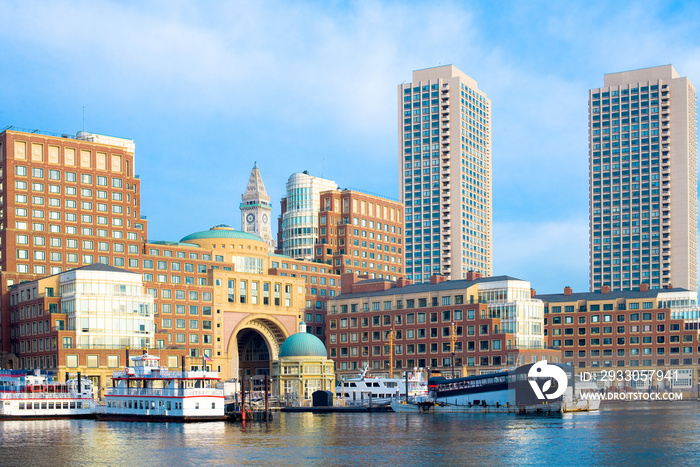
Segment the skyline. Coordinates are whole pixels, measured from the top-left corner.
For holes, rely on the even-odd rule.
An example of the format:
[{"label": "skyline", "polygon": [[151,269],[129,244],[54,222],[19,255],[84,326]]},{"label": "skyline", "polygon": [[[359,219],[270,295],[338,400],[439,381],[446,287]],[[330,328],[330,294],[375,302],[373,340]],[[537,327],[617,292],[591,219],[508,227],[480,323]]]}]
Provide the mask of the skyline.
[{"label": "skyline", "polygon": [[[143,182],[142,212],[149,218],[150,240],[174,240],[223,222],[240,230],[239,204],[253,165],[257,161],[277,219],[287,179],[293,173],[309,170],[310,174],[336,180],[341,188],[355,188],[398,199],[397,168],[396,85],[411,80],[411,71],[450,63],[474,78],[492,102],[493,218],[493,275],[505,274],[529,281],[541,293],[556,293],[568,284],[576,291],[588,290],[588,187],[587,90],[603,85],[603,74],[671,63],[694,83],[700,81],[700,40],[691,34],[699,6],[680,2],[669,6],[650,3],[621,4],[612,16],[606,3],[556,5],[504,3],[493,9],[484,1],[468,8],[450,2],[433,9],[413,3],[408,5],[369,3],[350,6],[295,2],[281,6],[268,3],[223,4],[218,8],[201,8],[193,3],[101,3],[99,11],[89,2],[1,4],[8,25],[0,34],[6,46],[0,55],[9,66],[1,78],[4,92],[0,101],[0,125],[74,134],[83,128],[82,113],[85,106],[85,131],[132,139],[136,142],[136,170]],[[614,38],[617,54],[599,54]],[[633,23],[637,32],[619,28]],[[180,212],[197,212],[198,216],[181,216]]]}]

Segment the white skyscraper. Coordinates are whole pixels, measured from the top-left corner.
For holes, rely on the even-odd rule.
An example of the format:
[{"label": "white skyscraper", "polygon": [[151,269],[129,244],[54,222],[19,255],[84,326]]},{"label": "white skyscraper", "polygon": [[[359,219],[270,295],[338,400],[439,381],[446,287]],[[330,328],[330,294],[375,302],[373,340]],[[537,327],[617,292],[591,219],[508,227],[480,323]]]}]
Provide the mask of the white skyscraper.
[{"label": "white skyscraper", "polygon": [[680,76],[671,65],[667,65],[604,75],[604,87],[589,90],[590,206],[590,289],[597,292],[607,286],[614,290],[632,290],[646,283],[651,289],[669,286],[697,290],[697,116],[695,88],[688,78]]},{"label": "white skyscraper", "polygon": [[399,175],[400,199],[405,205],[406,276],[416,282],[425,282],[433,274],[441,274],[451,279],[463,279],[468,271],[475,271],[489,277],[492,273],[491,118],[491,102],[477,86],[476,81],[451,65],[413,71],[413,82],[398,85],[399,117]]}]

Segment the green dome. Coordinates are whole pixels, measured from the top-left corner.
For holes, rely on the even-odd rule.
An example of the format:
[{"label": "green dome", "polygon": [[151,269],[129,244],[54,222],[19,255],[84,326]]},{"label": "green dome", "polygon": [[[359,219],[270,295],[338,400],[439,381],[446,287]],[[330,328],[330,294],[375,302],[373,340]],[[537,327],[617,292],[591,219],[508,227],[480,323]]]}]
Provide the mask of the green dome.
[{"label": "green dome", "polygon": [[280,348],[279,357],[327,357],[327,351],[322,341],[317,337],[311,334],[304,332],[299,332],[288,337],[284,342]]},{"label": "green dome", "polygon": [[221,224],[213,227],[209,230],[205,231],[196,232],[186,236],[179,241],[182,242],[189,242],[194,240],[207,239],[236,239],[251,240],[263,242],[261,238],[253,234],[247,233],[248,232],[237,231],[225,224]]}]

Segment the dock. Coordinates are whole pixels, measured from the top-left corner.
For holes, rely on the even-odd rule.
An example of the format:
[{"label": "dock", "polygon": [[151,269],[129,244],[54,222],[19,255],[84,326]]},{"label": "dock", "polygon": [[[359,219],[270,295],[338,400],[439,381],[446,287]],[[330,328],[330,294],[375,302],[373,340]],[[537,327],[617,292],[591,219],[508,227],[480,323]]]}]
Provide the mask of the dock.
[{"label": "dock", "polygon": [[339,406],[315,407],[311,406],[299,407],[285,407],[281,408],[281,412],[300,413],[311,413],[315,414],[336,413],[364,413],[387,412],[393,411],[389,405],[381,405],[379,406]]}]

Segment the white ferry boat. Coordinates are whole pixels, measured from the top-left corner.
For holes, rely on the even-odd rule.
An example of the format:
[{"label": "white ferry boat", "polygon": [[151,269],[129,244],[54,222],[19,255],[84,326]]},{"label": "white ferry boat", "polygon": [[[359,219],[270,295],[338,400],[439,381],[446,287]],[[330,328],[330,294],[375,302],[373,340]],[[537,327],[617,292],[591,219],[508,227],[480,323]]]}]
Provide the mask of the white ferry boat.
[{"label": "white ferry boat", "polygon": [[428,393],[428,387],[421,371],[408,372],[407,377],[403,379],[395,378],[383,378],[368,376],[368,369],[364,368],[362,372],[358,377],[349,379],[342,381],[336,388],[336,400],[344,399],[346,404],[356,404],[365,405],[370,403],[370,395],[374,404],[388,403],[395,398],[406,398],[406,385],[408,382],[408,396],[413,398],[420,397],[427,397]]},{"label": "white ferry boat", "polygon": [[184,371],[184,356],[182,372],[172,371],[159,365],[159,357],[145,354],[132,358],[135,366],[114,372],[112,379],[114,386],[106,390],[105,400],[106,404],[103,410],[96,413],[99,420],[148,421],[169,421],[192,422],[226,420],[223,389],[216,389],[216,383],[220,381],[217,372],[203,371]]},{"label": "white ferry boat", "polygon": [[[551,400],[540,400],[536,398],[528,381],[528,373],[533,364],[529,364],[511,370],[462,378],[450,379],[439,377],[431,377],[428,382],[430,397],[426,400],[393,401],[390,406],[395,412],[432,413],[554,413],[563,412],[565,404],[564,396]],[[562,368],[567,375],[569,388],[573,381],[573,370],[570,366],[554,364]]]},{"label": "white ferry boat", "polygon": [[93,386],[91,379],[72,379],[65,382],[55,382],[50,375],[41,373],[37,371],[33,374],[28,374],[24,371],[4,370],[0,372],[0,420],[26,420],[76,418],[93,418],[97,405],[93,397]]}]

